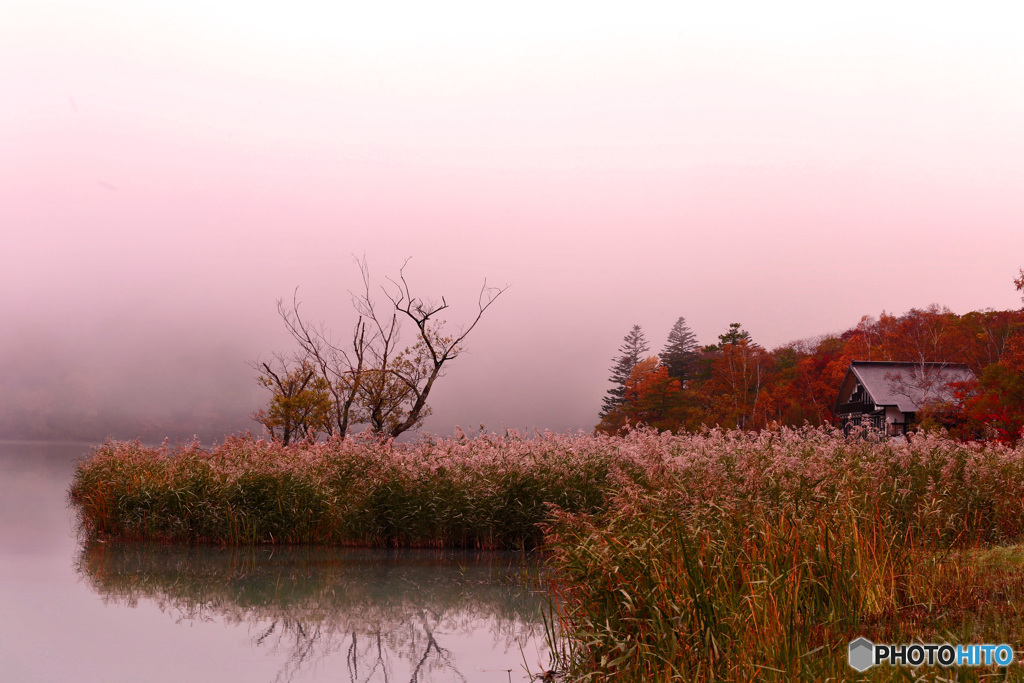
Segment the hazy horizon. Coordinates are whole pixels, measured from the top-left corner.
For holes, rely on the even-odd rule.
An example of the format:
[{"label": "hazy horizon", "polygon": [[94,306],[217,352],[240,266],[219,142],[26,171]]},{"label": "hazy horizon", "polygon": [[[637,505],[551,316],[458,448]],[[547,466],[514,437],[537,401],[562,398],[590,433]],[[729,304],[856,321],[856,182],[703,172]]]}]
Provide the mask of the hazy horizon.
[{"label": "hazy horizon", "polygon": [[306,313],[344,335],[354,321],[347,292],[360,286],[352,255],[365,255],[376,280],[395,274],[405,258],[414,292],[451,302],[450,324],[472,316],[481,282],[511,286],[484,318],[433,393],[425,431],[446,434],[456,425],[589,431],[595,424],[613,355],[632,324],[641,324],[655,353],[680,315],[705,344],[739,321],[765,348],[850,328],[863,316],[942,304],[957,312],[1021,307],[1012,280],[1024,262],[1024,128],[1024,39],[1018,10],[967,11],[944,5],[866,3],[842,11],[812,3],[616,8],[594,3],[524,3],[496,6],[452,2],[274,6],[258,4],[6,2],[0,33],[0,293],[0,406],[56,418],[65,412],[134,416],[158,431],[169,415],[213,426],[244,422],[265,396],[247,362],[291,347],[274,305],[298,288]]}]

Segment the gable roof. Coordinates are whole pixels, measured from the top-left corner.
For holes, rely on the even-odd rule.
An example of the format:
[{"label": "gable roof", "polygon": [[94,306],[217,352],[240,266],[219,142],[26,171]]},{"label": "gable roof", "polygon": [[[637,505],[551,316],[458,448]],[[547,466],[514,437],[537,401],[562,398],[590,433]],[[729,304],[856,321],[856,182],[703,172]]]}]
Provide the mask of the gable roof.
[{"label": "gable roof", "polygon": [[967,366],[962,364],[873,361],[852,361],[837,397],[835,413],[845,394],[848,398],[857,382],[861,383],[877,407],[894,406],[904,413],[918,412],[926,403],[954,399],[950,383],[974,380],[975,376]]}]

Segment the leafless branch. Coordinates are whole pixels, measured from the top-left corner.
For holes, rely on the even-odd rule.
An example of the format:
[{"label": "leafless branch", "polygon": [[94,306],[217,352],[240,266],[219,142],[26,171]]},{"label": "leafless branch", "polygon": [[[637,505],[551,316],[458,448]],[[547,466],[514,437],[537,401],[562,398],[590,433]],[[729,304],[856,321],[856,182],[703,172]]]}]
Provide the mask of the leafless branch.
[{"label": "leafless branch", "polygon": [[[276,306],[287,330],[301,350],[300,357],[309,361],[327,382],[334,406],[332,419],[334,433],[344,437],[352,424],[363,423],[380,433],[395,436],[417,426],[429,412],[426,402],[436,379],[443,374],[445,364],[458,356],[466,339],[482,318],[484,313],[508,287],[490,287],[485,280],[478,296],[477,312],[469,324],[448,335],[443,330],[445,324],[437,315],[450,307],[443,295],[439,303],[414,296],[405,273],[409,258],[404,261],[396,278],[385,278],[391,286],[379,288],[390,304],[385,312],[378,306],[366,257],[353,257],[360,274],[362,287],[358,292],[349,291],[351,303],[359,317],[348,345],[337,344],[324,324],[312,324],[303,317],[297,288],[290,303],[279,300]],[[416,329],[416,343],[401,347],[401,321],[411,319]]]}]

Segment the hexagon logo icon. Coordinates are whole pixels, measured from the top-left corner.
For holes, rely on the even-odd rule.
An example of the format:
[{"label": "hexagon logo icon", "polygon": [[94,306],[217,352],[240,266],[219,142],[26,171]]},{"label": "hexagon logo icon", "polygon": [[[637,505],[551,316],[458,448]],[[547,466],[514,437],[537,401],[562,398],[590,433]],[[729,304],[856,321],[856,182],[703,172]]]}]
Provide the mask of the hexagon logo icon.
[{"label": "hexagon logo icon", "polygon": [[860,637],[849,643],[848,650],[848,662],[851,667],[859,672],[863,672],[873,665],[873,656],[874,646],[872,642],[863,637]]}]

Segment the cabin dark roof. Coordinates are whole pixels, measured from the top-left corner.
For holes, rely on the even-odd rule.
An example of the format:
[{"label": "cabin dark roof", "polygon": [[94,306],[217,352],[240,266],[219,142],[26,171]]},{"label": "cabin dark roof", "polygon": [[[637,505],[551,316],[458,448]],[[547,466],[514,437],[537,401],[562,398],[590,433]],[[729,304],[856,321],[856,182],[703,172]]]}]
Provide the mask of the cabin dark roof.
[{"label": "cabin dark roof", "polygon": [[904,413],[918,412],[927,402],[947,400],[954,398],[949,383],[973,380],[975,376],[966,365],[959,364],[874,361],[852,361],[837,400],[837,409],[845,394],[851,393],[854,379],[862,385],[877,406],[894,406]]}]

